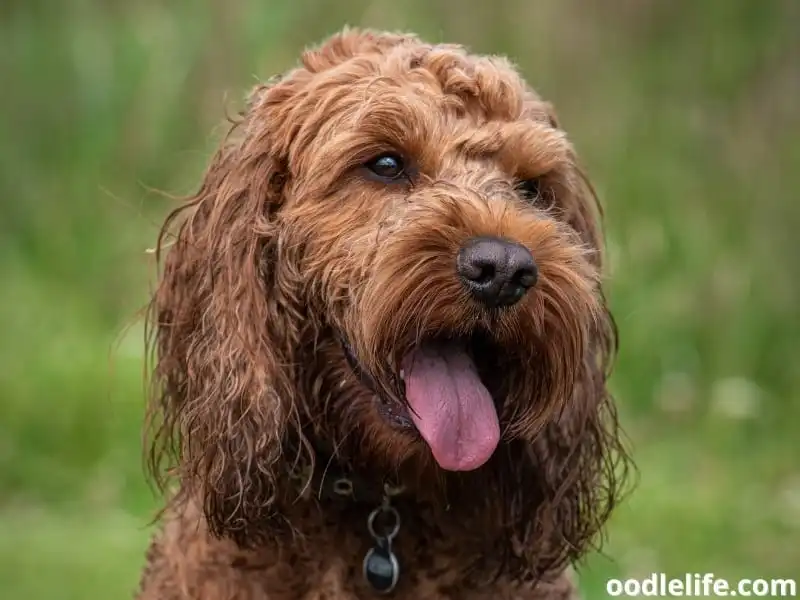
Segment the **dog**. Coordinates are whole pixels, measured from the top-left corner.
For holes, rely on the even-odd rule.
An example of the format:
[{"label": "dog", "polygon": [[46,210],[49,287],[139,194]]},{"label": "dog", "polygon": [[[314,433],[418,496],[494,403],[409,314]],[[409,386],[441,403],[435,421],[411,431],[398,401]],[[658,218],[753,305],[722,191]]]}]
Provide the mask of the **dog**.
[{"label": "dog", "polygon": [[415,36],[347,28],[303,53],[300,64],[280,77],[256,86],[209,164],[198,191],[165,219],[158,246],[159,279],[146,317],[152,391],[148,412],[146,446],[153,479],[166,496],[141,578],[139,600],[352,600],[385,595],[400,599],[561,599],[578,597],[573,566],[602,541],[604,525],[621,498],[630,460],[622,443],[615,406],[606,384],[618,346],[615,323],[603,292],[604,263],[602,213],[593,188],[555,114],[506,58],[471,55],[463,46],[425,43]]}]

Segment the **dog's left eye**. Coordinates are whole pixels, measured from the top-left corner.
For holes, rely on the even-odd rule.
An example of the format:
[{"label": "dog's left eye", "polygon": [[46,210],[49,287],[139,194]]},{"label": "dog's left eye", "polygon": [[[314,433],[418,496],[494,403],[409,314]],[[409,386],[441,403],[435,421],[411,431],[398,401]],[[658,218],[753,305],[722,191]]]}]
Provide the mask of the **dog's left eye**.
[{"label": "dog's left eye", "polygon": [[537,200],[540,196],[540,192],[541,192],[539,179],[534,178],[521,181],[518,186],[519,189],[522,196],[531,201]]},{"label": "dog's left eye", "polygon": [[372,159],[365,164],[366,168],[379,177],[388,180],[396,180],[405,175],[405,168],[403,160],[399,155],[391,153],[386,153]]}]

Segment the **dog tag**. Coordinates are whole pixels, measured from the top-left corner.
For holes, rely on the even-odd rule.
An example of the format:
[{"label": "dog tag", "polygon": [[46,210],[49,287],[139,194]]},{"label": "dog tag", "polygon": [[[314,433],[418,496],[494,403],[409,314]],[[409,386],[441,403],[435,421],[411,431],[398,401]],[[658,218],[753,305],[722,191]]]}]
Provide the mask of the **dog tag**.
[{"label": "dog tag", "polygon": [[396,586],[399,576],[399,565],[397,560],[391,549],[387,548],[382,545],[378,545],[368,551],[364,559],[363,566],[364,577],[377,593],[385,594],[391,592]]}]

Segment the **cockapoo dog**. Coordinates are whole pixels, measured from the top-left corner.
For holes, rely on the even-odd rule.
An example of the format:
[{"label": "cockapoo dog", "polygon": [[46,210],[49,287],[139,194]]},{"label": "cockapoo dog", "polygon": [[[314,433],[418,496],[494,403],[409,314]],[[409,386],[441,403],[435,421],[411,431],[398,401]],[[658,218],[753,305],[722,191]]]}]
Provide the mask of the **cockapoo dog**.
[{"label": "cockapoo dog", "polygon": [[552,110],[503,58],[473,56],[457,45],[430,45],[411,35],[346,30],[303,54],[301,66],[257,88],[208,168],[199,191],[167,219],[160,239],[162,271],[148,319],[155,388],[149,414],[152,471],[168,497],[141,581],[140,600],[350,600],[388,595],[398,599],[563,599],[577,597],[571,565],[593,547],[621,493],[628,463],[606,381],[616,346],[616,330],[602,291],[602,234],[596,196]]}]

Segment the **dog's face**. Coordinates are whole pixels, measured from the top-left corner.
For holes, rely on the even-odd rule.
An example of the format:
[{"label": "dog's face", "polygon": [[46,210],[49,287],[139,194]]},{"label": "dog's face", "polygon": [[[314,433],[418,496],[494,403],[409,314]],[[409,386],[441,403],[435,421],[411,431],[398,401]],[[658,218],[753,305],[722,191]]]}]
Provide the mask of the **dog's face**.
[{"label": "dog's face", "polygon": [[[413,37],[347,32],[304,54],[303,67],[255,90],[239,127],[242,137],[222,146],[192,202],[169,253],[153,305],[161,393],[153,407],[161,428],[156,440],[166,446],[179,437],[176,462],[185,487],[203,494],[211,529],[247,541],[272,503],[284,474],[284,441],[289,437],[323,439],[346,459],[378,472],[410,465],[438,476],[455,471],[487,471],[524,499],[506,503],[512,520],[534,520],[562,542],[553,552],[575,552],[599,527],[614,496],[611,450],[616,448],[615,424],[605,390],[605,373],[613,346],[613,327],[600,287],[600,233],[595,197],[550,109],[504,60],[474,57],[455,47],[425,45]],[[547,514],[540,505],[557,497]],[[564,523],[545,526],[548,516]]]},{"label": "dog's face", "polygon": [[[276,261],[277,270],[291,262],[306,306],[323,337],[335,338],[337,348],[326,357],[336,375],[322,386],[334,396],[327,419],[357,441],[361,453],[370,448],[392,463],[429,450],[441,469],[457,471],[478,469],[494,453],[502,436],[531,436],[569,400],[586,349],[589,332],[600,315],[593,231],[580,231],[593,207],[574,163],[571,148],[548,114],[547,108],[504,61],[473,58],[451,48],[433,48],[407,41],[386,49],[369,47],[314,74],[302,88],[269,107],[274,116],[264,116],[264,124],[280,122],[283,110],[295,134],[284,134],[289,174],[278,218],[281,244],[297,251]],[[263,91],[262,108],[266,111],[275,89]]]}]

